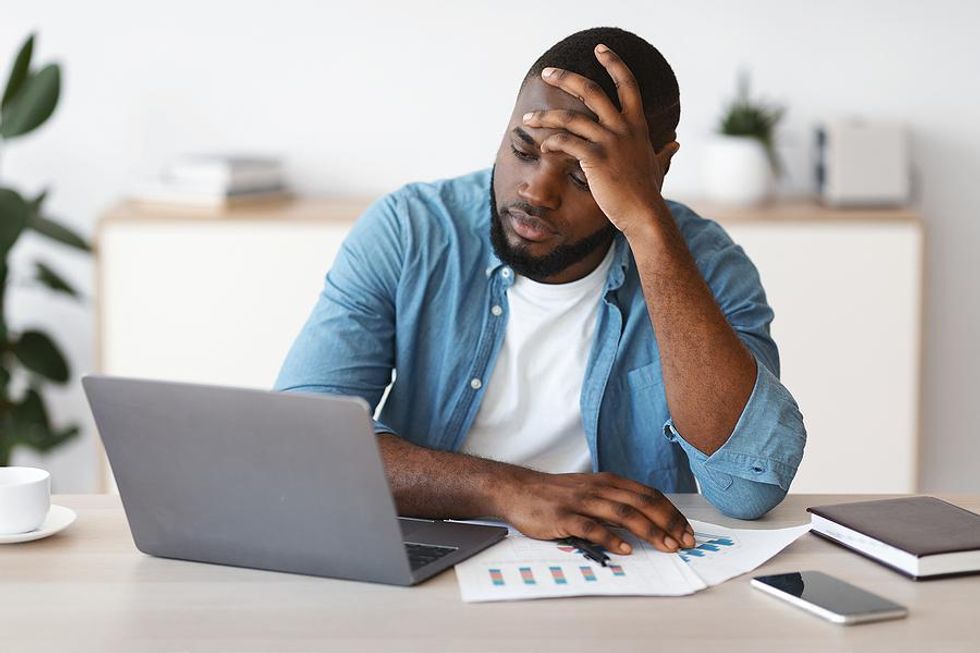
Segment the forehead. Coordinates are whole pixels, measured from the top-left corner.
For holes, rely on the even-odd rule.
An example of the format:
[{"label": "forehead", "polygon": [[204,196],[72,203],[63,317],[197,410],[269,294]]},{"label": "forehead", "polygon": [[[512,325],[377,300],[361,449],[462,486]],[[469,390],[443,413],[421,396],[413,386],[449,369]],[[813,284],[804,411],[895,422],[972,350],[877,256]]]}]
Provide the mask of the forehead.
[{"label": "forehead", "polygon": [[582,102],[578,98],[563,90],[543,81],[538,76],[528,80],[518,95],[515,106],[514,115],[519,119],[526,112],[533,111],[561,109],[577,111],[585,114],[593,119],[597,119],[596,115]]}]

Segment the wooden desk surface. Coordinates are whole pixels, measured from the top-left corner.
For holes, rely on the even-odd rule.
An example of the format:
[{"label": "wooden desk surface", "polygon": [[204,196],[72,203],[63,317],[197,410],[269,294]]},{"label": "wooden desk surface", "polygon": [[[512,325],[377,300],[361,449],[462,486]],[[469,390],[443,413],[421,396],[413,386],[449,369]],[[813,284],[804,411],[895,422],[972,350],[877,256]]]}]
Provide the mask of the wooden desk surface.
[{"label": "wooden desk surface", "polygon": [[[318,650],[367,652],[372,651],[611,651],[861,651],[980,651],[980,575],[916,583],[808,533],[755,573],[776,573],[807,569],[823,570],[908,606],[911,615],[903,620],[844,627],[826,622],[749,587],[747,575],[684,598],[649,597],[579,598],[481,604],[462,604],[453,572],[446,572],[416,588],[402,588],[152,558],[135,550],[118,497],[109,495],[54,496],[53,501],[78,511],[77,522],[59,535],[31,543],[0,546],[0,650],[194,651],[199,650],[272,651]],[[724,518],[697,495],[674,495],[675,502],[688,516],[732,526],[770,528],[806,522],[805,506],[873,497],[830,495],[793,495],[760,522],[744,523]],[[943,497],[973,511],[980,509],[980,497]]]}]

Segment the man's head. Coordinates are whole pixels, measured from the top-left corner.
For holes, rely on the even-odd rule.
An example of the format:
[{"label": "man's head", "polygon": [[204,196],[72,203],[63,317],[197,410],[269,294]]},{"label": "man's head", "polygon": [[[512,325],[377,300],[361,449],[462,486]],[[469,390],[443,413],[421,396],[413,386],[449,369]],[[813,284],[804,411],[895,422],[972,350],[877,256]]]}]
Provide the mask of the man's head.
[{"label": "man's head", "polygon": [[670,66],[657,49],[638,36],[618,28],[594,28],[571,35],[550,48],[532,65],[523,82],[496,158],[490,196],[491,208],[491,239],[497,255],[518,273],[540,281],[562,283],[583,277],[601,261],[617,231],[594,201],[587,186],[586,179],[576,160],[560,152],[539,152],[540,142],[557,130],[523,126],[522,116],[531,110],[568,109],[596,117],[580,100],[542,81],[540,75],[545,67],[555,67],[578,73],[598,83],[618,109],[620,105],[614,82],[595,57],[594,47],[602,42],[620,56],[636,78],[642,99],[651,142],[657,152],[675,139],[680,110],[678,85]]}]

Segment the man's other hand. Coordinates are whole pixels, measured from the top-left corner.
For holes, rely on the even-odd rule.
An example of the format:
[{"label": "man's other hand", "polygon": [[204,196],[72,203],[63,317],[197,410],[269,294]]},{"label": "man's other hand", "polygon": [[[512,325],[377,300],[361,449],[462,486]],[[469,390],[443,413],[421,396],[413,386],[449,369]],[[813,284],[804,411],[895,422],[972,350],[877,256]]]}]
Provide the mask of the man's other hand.
[{"label": "man's other hand", "polygon": [[677,552],[680,548],[695,546],[693,530],[686,519],[660,491],[611,473],[550,474],[523,469],[506,487],[501,496],[500,514],[508,523],[529,537],[540,539],[557,539],[576,536],[605,547],[608,551],[622,554],[631,553],[631,546],[615,533],[611,526],[621,527],[663,552]]}]

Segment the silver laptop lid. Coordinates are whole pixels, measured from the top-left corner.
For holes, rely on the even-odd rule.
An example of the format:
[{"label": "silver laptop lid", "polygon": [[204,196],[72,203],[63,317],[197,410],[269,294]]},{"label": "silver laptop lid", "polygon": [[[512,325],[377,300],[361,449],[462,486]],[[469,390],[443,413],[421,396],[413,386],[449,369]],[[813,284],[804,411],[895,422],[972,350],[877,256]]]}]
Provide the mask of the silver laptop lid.
[{"label": "silver laptop lid", "polygon": [[394,507],[377,447],[366,402],[356,398],[265,391],[92,375],[83,378],[83,385],[115,476],[136,546],[145,553],[165,557],[326,576],[402,584],[412,579]]}]

